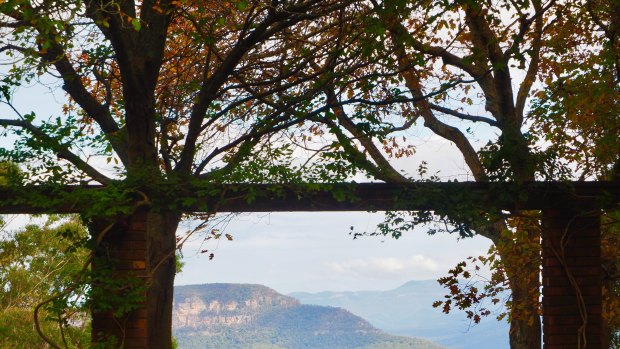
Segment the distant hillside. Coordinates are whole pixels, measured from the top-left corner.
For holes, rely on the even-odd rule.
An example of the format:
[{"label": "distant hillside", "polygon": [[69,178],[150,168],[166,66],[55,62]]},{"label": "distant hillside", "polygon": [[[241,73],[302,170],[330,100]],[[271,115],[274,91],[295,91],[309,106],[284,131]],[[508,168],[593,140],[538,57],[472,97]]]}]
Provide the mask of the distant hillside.
[{"label": "distant hillside", "polygon": [[363,319],[343,309],[323,306],[303,305],[296,299],[282,295],[271,289],[261,285],[233,284],[206,284],[206,285],[175,286],[173,317],[173,331],[181,349],[337,349],[446,349],[426,340],[389,335],[375,328]]},{"label": "distant hillside", "polygon": [[445,291],[435,280],[411,281],[394,290],[384,291],[299,293],[289,294],[304,304],[311,304],[340,307],[362,317],[367,320],[374,326],[391,334],[424,338],[447,347],[457,349],[509,349],[508,335],[509,327],[506,322],[498,322],[492,317],[483,319],[479,325],[473,325],[467,320],[463,312],[457,311],[447,315],[432,307],[432,303],[443,298]]}]

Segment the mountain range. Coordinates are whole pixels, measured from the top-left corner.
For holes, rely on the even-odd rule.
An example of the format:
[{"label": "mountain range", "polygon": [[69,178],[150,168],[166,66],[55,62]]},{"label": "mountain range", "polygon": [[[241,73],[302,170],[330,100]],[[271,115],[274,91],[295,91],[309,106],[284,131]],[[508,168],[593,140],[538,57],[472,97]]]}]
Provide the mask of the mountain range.
[{"label": "mountain range", "polygon": [[244,284],[207,284],[175,287],[173,318],[173,330],[180,349],[317,349],[444,349],[446,348],[423,339],[391,335],[378,329],[362,318],[342,308],[327,306],[303,304],[295,298],[283,295],[265,286]]},{"label": "mountain range", "polygon": [[[304,304],[311,304],[338,307],[345,309],[367,320],[374,326],[390,334],[424,338],[452,349],[509,349],[509,326],[505,321],[499,322],[492,316],[485,318],[478,324],[474,324],[467,319],[464,311],[452,310],[450,314],[443,314],[440,309],[431,307],[434,301],[443,299],[447,291],[433,279],[422,281],[411,281],[393,290],[381,291],[335,292],[305,293],[301,292],[288,294]],[[501,312],[503,308],[498,308],[496,312]]]}]

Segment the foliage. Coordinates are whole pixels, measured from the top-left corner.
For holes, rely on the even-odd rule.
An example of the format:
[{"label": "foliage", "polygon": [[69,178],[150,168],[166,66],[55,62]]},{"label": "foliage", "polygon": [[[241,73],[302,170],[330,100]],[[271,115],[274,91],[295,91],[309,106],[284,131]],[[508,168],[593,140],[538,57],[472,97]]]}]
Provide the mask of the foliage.
[{"label": "foliage", "polygon": [[[497,320],[517,318],[527,321],[535,321],[531,319],[540,316],[539,309],[532,309],[512,300],[511,287],[506,268],[521,266],[523,280],[539,279],[538,266],[540,262],[540,243],[537,238],[531,239],[525,232],[538,229],[538,219],[535,213],[530,216],[513,217],[508,221],[512,229],[504,232],[506,238],[490,248],[486,255],[471,257],[457,264],[454,268],[450,269],[447,276],[441,278],[437,281],[450,292],[441,300],[434,302],[433,307],[440,307],[444,313],[448,313],[454,308],[464,310],[469,318],[477,325],[483,318],[494,314]],[[506,311],[497,313],[493,310],[499,302],[504,302]],[[535,290],[529,295],[537,300],[540,296],[540,290]],[[489,270],[491,275],[485,275],[484,270]]]},{"label": "foliage", "polygon": [[0,290],[0,306],[2,310],[0,318],[0,335],[3,339],[2,348],[28,348],[43,347],[45,342],[40,338],[33,323],[33,314],[35,307],[73,287],[74,291],[45,303],[39,317],[42,331],[56,343],[64,343],[68,348],[89,347],[90,333],[86,295],[87,289],[84,285],[74,288],[76,280],[89,252],[78,242],[86,237],[85,229],[75,217],[70,218],[50,217],[42,225],[30,224],[13,233],[4,233],[0,240],[0,282],[3,286]]},{"label": "foliage", "polygon": [[[510,303],[505,300],[507,288],[505,277],[501,265],[497,259],[497,252],[489,251],[489,256],[469,257],[467,261],[463,261],[459,263],[453,268],[449,270],[449,276],[443,277],[437,281],[451,292],[444,296],[444,300],[438,300],[433,303],[433,307],[437,308],[441,308],[442,312],[448,314],[455,308],[465,311],[467,318],[471,320],[474,324],[479,324],[483,317],[494,314],[493,306],[496,306],[500,302]],[[493,273],[490,280],[486,280],[479,273],[482,267],[480,266],[489,266],[493,268]],[[508,314],[504,311],[496,315],[497,320],[501,320]]]},{"label": "foliage", "polygon": [[[545,86],[534,93],[535,98],[531,113],[535,122],[534,128],[543,140],[553,142],[552,148],[556,155],[568,161],[578,173],[580,178],[590,178],[613,179],[612,168],[617,163],[620,152],[617,135],[620,127],[620,108],[619,104],[620,88],[617,34],[608,31],[619,30],[613,24],[618,12],[619,5],[613,1],[597,1],[591,0],[577,3],[558,9],[558,20],[554,27],[554,36],[547,37],[544,49],[549,58],[540,73]],[[582,47],[592,47],[584,51]],[[591,35],[585,33],[597,33]]]},{"label": "foliage", "polygon": [[21,171],[20,173],[19,168],[16,164],[9,162],[0,162],[0,185],[4,186],[11,185],[15,186],[20,184],[22,180]]},{"label": "foliage", "polygon": [[[103,274],[93,279],[93,295],[104,295],[106,282],[117,289],[137,288],[138,275],[130,273],[116,279],[113,236],[129,228],[143,210],[169,225],[151,225],[145,234],[160,247],[148,252],[155,282],[141,285],[170,301],[174,265],[175,231],[182,214],[181,203],[190,200],[176,190],[185,183],[201,180],[214,184],[232,182],[260,183],[335,182],[359,176],[399,184],[413,179],[397,167],[395,160],[413,156],[419,143],[410,137],[427,131],[455,145],[468,169],[467,177],[481,182],[551,180],[598,177],[615,179],[620,168],[618,140],[618,1],[606,0],[555,1],[342,1],[331,0],[249,1],[40,1],[8,0],[0,3],[0,53],[9,70],[1,72],[0,99],[11,112],[0,121],[14,145],[0,147],[0,160],[12,161],[24,170],[21,180],[7,184],[35,183],[49,185],[51,195],[35,197],[29,194],[1,200],[35,209],[56,207],[55,189],[68,184],[100,183],[105,186],[78,210],[89,224],[94,260]],[[390,214],[378,233],[398,236],[415,225],[439,219],[450,224],[445,228],[466,237],[476,233],[493,240],[512,293],[513,347],[533,349],[540,345],[537,250],[533,247],[541,236],[535,224],[506,220],[503,212],[482,213],[469,207],[450,207],[452,198],[438,197],[437,210],[411,214]],[[48,118],[14,103],[21,85],[49,82],[65,91],[63,111]],[[102,304],[103,308],[135,309],[140,297],[120,292],[116,298],[131,300],[126,306]],[[77,189],[69,195],[78,202],[88,194]],[[514,209],[509,215],[519,217],[536,215]],[[353,199],[345,193],[334,192],[339,200]],[[169,331],[161,330],[162,341],[169,342]],[[488,144],[479,148],[478,137]]]},{"label": "foliage", "polygon": [[[136,308],[142,286],[151,294],[158,293],[165,297],[164,303],[170,305],[174,272],[167,262],[174,258],[175,233],[181,214],[175,189],[179,184],[201,179],[219,183],[229,180],[250,182],[299,181],[303,174],[303,166],[291,164],[291,151],[282,146],[293,136],[288,130],[328,111],[320,97],[328,77],[347,76],[359,61],[350,62],[337,56],[351,41],[345,35],[353,30],[346,23],[361,16],[369,8],[353,1],[188,1],[134,2],[130,1],[40,2],[11,0],[0,3],[1,30],[0,51],[2,58],[11,68],[1,73],[0,98],[10,112],[0,123],[6,130],[2,135],[16,141],[0,148],[0,159],[12,161],[22,167],[24,183],[45,185],[49,195],[34,196],[30,193],[2,199],[20,207],[54,209],[59,200],[53,195],[62,185],[101,183],[106,189],[97,191],[78,209],[89,227],[96,273],[91,276],[93,305],[98,310],[116,309],[124,313]],[[146,237],[162,242],[148,256],[150,277],[159,282],[136,284],[143,280],[135,273],[121,273],[112,236],[131,225],[139,208],[169,225],[152,225]],[[61,86],[65,93],[62,113],[47,118],[30,110],[21,110],[15,101],[21,85],[47,82],[54,86]],[[349,173],[324,161],[314,174],[327,181],[331,173]],[[90,193],[79,188],[70,193],[73,202],[80,203]],[[164,346],[169,346],[169,329],[155,330]],[[328,66],[316,66],[318,61],[330,61]]]},{"label": "foliage", "polygon": [[[377,79],[398,92],[400,109],[394,108],[385,113],[394,126],[388,136],[401,135],[397,130],[411,130],[419,119],[435,135],[451,142],[459,151],[475,181],[516,181],[585,179],[595,174],[611,179],[618,162],[617,99],[618,46],[617,1],[544,2],[540,1],[459,2],[373,2],[374,12],[369,27],[387,48],[380,71],[393,73]],[[453,270],[454,276],[441,280],[451,289],[447,299],[465,308],[473,306],[470,318],[479,319],[475,309],[486,290],[492,294],[495,287],[511,287],[513,296],[508,304],[510,311],[512,348],[534,348],[540,346],[539,300],[539,254],[540,230],[536,213],[519,211],[487,214],[464,207],[452,207],[452,211],[441,206],[447,199],[438,197],[438,208],[435,212],[390,213],[374,234],[398,237],[418,224],[432,222],[438,219],[452,223],[443,228],[467,236],[471,230],[490,239],[496,244],[492,255],[494,274],[488,289],[468,286],[459,289],[457,280],[465,271],[460,264]],[[383,155],[375,147],[386,135],[377,129],[383,120],[361,120],[359,110],[335,112],[339,127],[330,126],[329,130],[339,139],[348,158],[375,178],[395,182],[410,181],[389,160],[393,154],[386,149]],[[481,148],[476,146],[474,128],[486,137],[489,128],[499,136]],[[345,96],[348,88],[334,83],[333,95]],[[348,131],[348,139],[338,133]]]}]

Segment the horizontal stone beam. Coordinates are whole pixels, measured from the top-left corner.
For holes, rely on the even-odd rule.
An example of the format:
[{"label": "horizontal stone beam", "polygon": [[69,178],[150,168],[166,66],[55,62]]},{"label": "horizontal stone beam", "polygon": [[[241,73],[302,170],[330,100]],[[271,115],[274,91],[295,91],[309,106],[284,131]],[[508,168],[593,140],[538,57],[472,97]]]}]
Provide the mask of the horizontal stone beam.
[{"label": "horizontal stone beam", "polygon": [[403,211],[456,209],[503,210],[537,210],[582,205],[601,208],[617,205],[620,201],[620,183],[606,182],[536,182],[519,184],[513,183],[445,182],[415,182],[403,184],[379,183],[233,184],[213,184],[205,182],[197,182],[190,184],[166,183],[151,188],[135,189],[117,186],[40,186],[0,187],[0,214],[75,213],[97,210],[102,214],[107,210],[128,210],[139,202],[147,203],[156,208],[179,210],[185,212],[276,212],[313,211]]}]

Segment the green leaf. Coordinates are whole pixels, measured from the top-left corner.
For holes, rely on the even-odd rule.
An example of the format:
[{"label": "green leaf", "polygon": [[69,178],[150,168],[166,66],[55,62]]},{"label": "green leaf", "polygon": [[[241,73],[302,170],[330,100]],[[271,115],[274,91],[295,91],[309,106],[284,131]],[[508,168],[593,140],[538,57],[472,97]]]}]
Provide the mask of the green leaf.
[{"label": "green leaf", "polygon": [[248,5],[247,1],[239,1],[236,6],[239,11],[244,11],[246,9]]},{"label": "green leaf", "polygon": [[133,18],[131,21],[131,23],[135,31],[140,31],[141,27],[141,24],[140,19],[136,18]]}]

